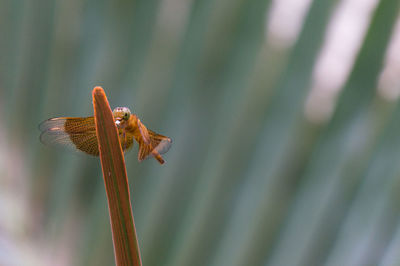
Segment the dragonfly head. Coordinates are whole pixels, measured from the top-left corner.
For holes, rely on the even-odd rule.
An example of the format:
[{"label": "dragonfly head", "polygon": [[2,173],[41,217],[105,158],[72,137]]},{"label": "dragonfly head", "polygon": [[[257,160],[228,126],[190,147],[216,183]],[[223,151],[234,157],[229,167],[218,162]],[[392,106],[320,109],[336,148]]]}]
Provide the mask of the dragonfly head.
[{"label": "dragonfly head", "polygon": [[113,110],[113,114],[117,127],[123,126],[124,122],[128,121],[130,117],[131,113],[131,111],[126,107],[117,107]]}]

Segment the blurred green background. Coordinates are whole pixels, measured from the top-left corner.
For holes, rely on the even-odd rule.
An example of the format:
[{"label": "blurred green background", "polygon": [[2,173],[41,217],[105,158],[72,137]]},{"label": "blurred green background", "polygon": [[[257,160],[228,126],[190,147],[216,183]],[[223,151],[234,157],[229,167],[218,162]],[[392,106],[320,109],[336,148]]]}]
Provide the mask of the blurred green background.
[{"label": "blurred green background", "polygon": [[305,265],[400,265],[400,106],[396,103],[400,90],[400,29],[398,0],[281,0],[115,0],[0,0],[0,265],[114,265],[114,259],[106,196],[98,158],[42,145],[39,140],[38,123],[53,116],[92,116],[91,89],[97,85],[103,86],[112,107],[128,106],[148,128],[173,138],[173,146],[164,157],[167,163],[161,167],[155,160],[137,161],[137,145],[126,157],[134,217],[144,265],[190,266],[195,265]]}]

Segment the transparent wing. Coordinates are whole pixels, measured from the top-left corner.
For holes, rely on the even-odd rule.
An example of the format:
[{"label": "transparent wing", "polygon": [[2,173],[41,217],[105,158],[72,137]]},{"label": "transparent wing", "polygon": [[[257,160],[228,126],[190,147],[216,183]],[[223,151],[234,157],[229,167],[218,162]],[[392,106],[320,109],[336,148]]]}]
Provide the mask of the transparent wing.
[{"label": "transparent wing", "polygon": [[99,155],[97,138],[95,129],[94,118],[90,117],[75,118],[69,117],[62,117],[60,118],[52,118],[43,122],[39,126],[39,128],[42,132],[40,138],[41,142],[47,145],[52,145],[68,147],[74,150],[79,150],[91,155]]},{"label": "transparent wing", "polygon": [[168,137],[158,134],[150,130],[148,130],[152,146],[153,146],[154,150],[158,152],[159,154],[163,154],[167,152],[170,148],[172,144],[172,140]]},{"label": "transparent wing", "polygon": [[150,144],[146,144],[143,140],[139,142],[139,147],[138,160],[141,161],[145,159],[149,158],[150,155],[154,157],[161,163],[165,162],[164,161],[160,155],[166,153],[169,149],[171,147],[172,141],[171,139],[165,136],[156,133],[150,130],[147,130],[150,141]]}]

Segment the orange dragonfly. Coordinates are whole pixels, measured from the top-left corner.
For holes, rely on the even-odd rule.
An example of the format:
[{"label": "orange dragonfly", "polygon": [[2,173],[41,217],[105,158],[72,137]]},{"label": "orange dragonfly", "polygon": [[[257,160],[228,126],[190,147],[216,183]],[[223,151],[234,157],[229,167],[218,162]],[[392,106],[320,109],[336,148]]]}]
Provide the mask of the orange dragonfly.
[{"label": "orange dragonfly", "polygon": [[[41,130],[40,141],[45,144],[55,145],[68,146],[75,150],[79,150],[91,155],[99,156],[98,143],[96,133],[94,117],[61,117],[48,119],[40,124],[39,129]],[[161,155],[167,152],[171,146],[172,140],[165,136],[156,133],[148,129],[144,126],[136,115],[131,113],[127,107],[118,107],[113,110],[114,119],[118,130],[120,142],[124,152],[133,147],[134,139],[139,145],[138,160],[141,161],[149,157],[154,157],[162,165],[165,161]]]}]

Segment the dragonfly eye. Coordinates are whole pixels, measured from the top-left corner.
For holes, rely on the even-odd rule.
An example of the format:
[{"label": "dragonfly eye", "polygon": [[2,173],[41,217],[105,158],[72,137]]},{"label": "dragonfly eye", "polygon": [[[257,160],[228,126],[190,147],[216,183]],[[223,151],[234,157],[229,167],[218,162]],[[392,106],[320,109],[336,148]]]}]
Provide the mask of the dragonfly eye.
[{"label": "dragonfly eye", "polygon": [[123,118],[124,120],[128,120],[130,116],[130,113],[126,112],[125,111]]}]

